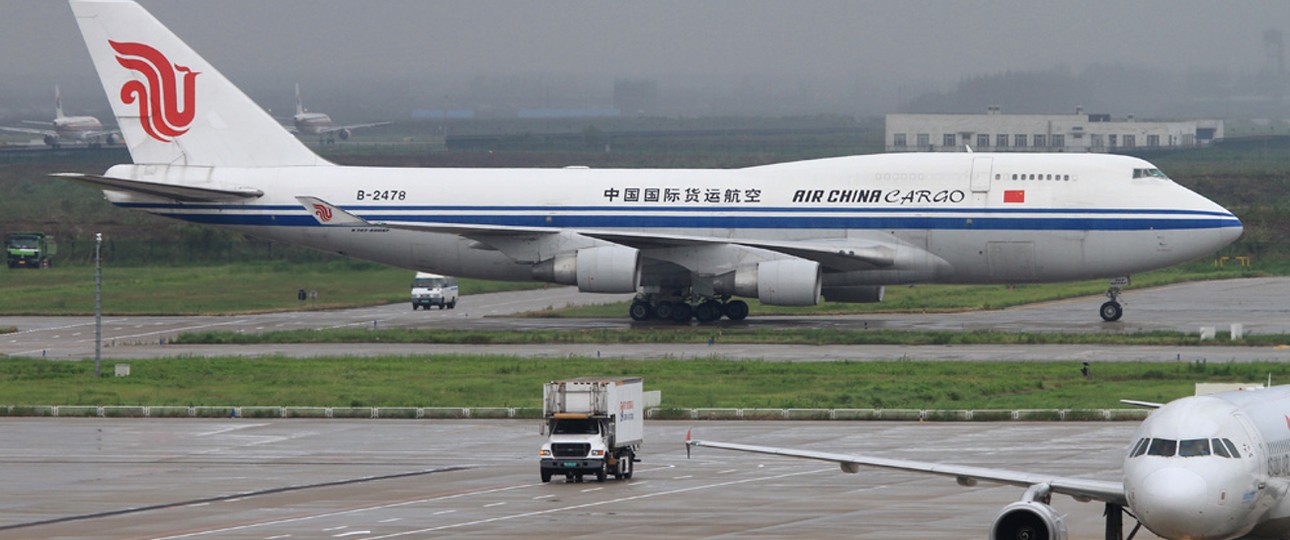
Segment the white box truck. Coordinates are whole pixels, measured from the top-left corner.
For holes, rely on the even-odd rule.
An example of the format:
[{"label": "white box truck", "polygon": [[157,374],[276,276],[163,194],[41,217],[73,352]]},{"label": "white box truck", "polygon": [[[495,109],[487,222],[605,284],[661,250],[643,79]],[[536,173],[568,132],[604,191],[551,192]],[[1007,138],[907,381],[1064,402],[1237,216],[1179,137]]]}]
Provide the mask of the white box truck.
[{"label": "white box truck", "polygon": [[553,476],[561,475],[570,481],[581,482],[584,475],[594,475],[598,481],[604,481],[608,474],[620,479],[632,477],[637,452],[643,441],[644,416],[643,385],[641,378],[579,378],[550,382],[544,385],[543,432],[547,437],[540,450],[540,466],[541,480],[548,483]]}]

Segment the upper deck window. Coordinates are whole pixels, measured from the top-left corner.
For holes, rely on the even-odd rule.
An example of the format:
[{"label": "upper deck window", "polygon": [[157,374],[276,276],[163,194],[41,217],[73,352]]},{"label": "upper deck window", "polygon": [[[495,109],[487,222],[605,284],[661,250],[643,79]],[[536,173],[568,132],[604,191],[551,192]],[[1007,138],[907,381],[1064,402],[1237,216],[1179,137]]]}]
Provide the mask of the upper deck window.
[{"label": "upper deck window", "polygon": [[1151,178],[1170,179],[1161,170],[1153,168],[1151,169],[1133,169],[1133,178]]}]

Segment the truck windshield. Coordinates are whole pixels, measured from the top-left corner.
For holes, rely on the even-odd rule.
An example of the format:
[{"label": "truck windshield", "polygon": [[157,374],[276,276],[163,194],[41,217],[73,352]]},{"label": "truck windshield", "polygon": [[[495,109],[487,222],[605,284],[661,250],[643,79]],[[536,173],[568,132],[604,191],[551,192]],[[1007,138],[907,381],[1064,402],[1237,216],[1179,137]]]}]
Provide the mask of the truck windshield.
[{"label": "truck windshield", "polygon": [[598,424],[594,420],[586,419],[565,419],[558,420],[553,430],[553,434],[599,434]]},{"label": "truck windshield", "polygon": [[423,278],[421,279],[416,279],[413,284],[413,287],[422,288],[443,288],[445,285],[445,280],[441,278]]},{"label": "truck windshield", "polygon": [[9,247],[19,249],[37,249],[37,239],[30,237],[18,237],[9,239]]}]

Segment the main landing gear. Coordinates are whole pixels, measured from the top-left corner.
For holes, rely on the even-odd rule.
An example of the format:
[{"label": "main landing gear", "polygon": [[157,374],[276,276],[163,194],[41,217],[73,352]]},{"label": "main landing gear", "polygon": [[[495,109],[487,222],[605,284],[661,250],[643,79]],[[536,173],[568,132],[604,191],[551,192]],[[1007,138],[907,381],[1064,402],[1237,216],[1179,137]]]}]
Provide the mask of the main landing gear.
[{"label": "main landing gear", "polygon": [[682,324],[688,323],[692,318],[702,323],[714,322],[724,317],[736,321],[745,319],[749,312],[749,306],[745,301],[728,299],[719,300],[714,298],[704,299],[693,305],[683,299],[669,300],[661,300],[652,295],[644,295],[638,297],[629,308],[629,314],[634,321],[643,321],[655,319],[671,321]]}]

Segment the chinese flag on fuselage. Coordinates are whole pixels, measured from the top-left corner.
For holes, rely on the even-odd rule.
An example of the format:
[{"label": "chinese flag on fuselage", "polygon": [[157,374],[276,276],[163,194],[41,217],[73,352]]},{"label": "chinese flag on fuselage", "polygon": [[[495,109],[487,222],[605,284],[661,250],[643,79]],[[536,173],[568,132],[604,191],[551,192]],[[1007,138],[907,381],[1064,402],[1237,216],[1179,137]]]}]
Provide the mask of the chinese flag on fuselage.
[{"label": "chinese flag on fuselage", "polygon": [[1004,190],[1004,203],[1025,203],[1025,190]]}]

